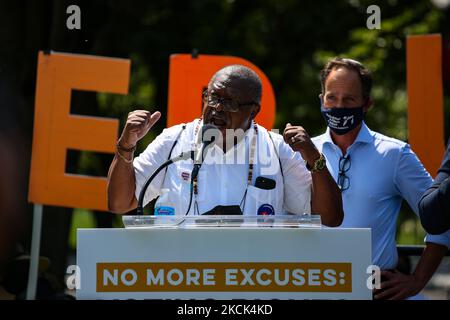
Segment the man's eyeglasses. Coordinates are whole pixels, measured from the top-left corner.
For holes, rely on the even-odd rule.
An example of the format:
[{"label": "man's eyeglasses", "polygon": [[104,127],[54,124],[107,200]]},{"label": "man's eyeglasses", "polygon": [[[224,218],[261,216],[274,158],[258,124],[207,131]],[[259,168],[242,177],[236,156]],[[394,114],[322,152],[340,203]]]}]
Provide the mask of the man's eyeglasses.
[{"label": "man's eyeglasses", "polygon": [[216,108],[219,103],[222,105],[224,111],[233,112],[237,112],[241,111],[241,107],[249,105],[258,105],[260,104],[253,101],[253,102],[244,103],[240,103],[235,100],[223,98],[213,94],[207,94],[209,93],[205,90],[203,93],[203,100],[207,105],[211,107]]},{"label": "man's eyeglasses", "polygon": [[350,155],[348,154],[340,158],[339,163],[339,173],[337,181],[338,185],[342,192],[348,189],[350,185],[350,181],[348,177],[347,175],[346,177],[346,173],[350,168],[351,166]]}]

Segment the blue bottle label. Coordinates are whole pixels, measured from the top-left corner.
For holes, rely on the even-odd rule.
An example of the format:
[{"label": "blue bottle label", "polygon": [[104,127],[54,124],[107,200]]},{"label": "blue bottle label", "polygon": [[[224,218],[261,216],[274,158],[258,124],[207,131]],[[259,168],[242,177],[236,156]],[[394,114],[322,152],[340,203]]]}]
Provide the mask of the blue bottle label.
[{"label": "blue bottle label", "polygon": [[173,207],[163,206],[158,206],[160,207],[155,207],[154,211],[154,215],[174,215],[175,213],[175,211]]}]

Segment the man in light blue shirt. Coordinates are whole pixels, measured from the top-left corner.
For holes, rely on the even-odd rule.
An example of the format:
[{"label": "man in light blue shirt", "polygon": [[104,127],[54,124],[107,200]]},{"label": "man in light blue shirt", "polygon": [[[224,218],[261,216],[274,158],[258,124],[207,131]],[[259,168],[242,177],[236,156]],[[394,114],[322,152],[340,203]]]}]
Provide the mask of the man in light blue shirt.
[{"label": "man in light blue shirt", "polygon": [[429,280],[437,268],[450,245],[450,233],[439,235],[426,235],[426,247],[413,274],[408,275],[395,271],[398,260],[395,238],[397,217],[404,198],[417,215],[418,204],[423,192],[434,182],[408,144],[370,130],[363,121],[365,114],[373,103],[370,97],[372,81],[370,72],[359,62],[349,59],[336,58],[327,63],[321,74],[322,87],[321,102],[321,111],[328,127],[325,133],[313,139],[316,146],[326,157],[328,169],[341,188],[344,208],[344,220],[341,227],[372,228],[372,244],[373,264],[378,265],[382,270],[382,281],[380,290],[375,291],[375,298],[405,299],[419,293]]}]

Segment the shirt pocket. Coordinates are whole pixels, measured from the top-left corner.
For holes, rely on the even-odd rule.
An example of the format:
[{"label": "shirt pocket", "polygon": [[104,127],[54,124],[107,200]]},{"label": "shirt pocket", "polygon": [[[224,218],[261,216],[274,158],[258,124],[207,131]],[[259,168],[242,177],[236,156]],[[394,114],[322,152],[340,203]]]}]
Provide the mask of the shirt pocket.
[{"label": "shirt pocket", "polygon": [[165,185],[169,188],[170,192],[170,197],[176,208],[174,213],[177,215],[184,215],[187,209],[189,198],[190,184],[190,180],[192,169],[192,164],[186,163],[182,163],[176,166],[172,172],[172,174],[166,176],[166,181]]},{"label": "shirt pocket", "polygon": [[276,188],[269,190],[261,189],[254,186],[248,186],[245,200],[244,215],[273,215],[281,213],[281,209],[279,203],[278,189]]},{"label": "shirt pocket", "polygon": [[181,163],[181,164],[177,166],[175,182],[175,184],[179,186],[183,190],[190,187],[189,186],[191,181],[191,176],[193,168],[193,165],[189,163]]},{"label": "shirt pocket", "polygon": [[[191,176],[193,168],[193,163],[184,163],[177,167],[177,178],[181,196],[183,201],[187,201],[186,206],[186,211],[189,202],[190,196],[190,192]],[[197,202],[204,201],[206,192],[207,184],[207,174],[205,168],[200,168],[197,178],[197,184],[199,192],[197,196]],[[192,194],[193,199],[192,200],[192,207],[195,200],[195,196],[196,195]]]}]

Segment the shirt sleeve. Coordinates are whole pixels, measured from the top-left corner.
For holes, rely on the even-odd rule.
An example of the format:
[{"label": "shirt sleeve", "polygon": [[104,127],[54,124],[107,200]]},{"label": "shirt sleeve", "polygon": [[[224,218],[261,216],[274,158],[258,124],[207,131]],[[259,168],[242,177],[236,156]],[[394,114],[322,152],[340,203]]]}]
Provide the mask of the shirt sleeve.
[{"label": "shirt sleeve", "polygon": [[433,181],[430,175],[425,168],[416,155],[411,149],[409,145],[405,144],[401,149],[394,177],[394,183],[401,196],[406,200],[414,212],[418,215],[418,204],[421,197],[426,190],[432,185]]},{"label": "shirt sleeve", "polygon": [[450,139],[449,139],[446,152],[445,153],[442,163],[438,171],[438,173],[435,179],[433,186],[439,187],[441,183],[442,182],[447,179],[450,175]]},{"label": "shirt sleeve", "polygon": [[299,152],[294,152],[290,146],[280,139],[279,144],[279,153],[284,176],[284,208],[287,212],[296,214],[311,213],[311,194],[312,178],[310,173],[306,168],[304,161]]},{"label": "shirt sleeve", "polygon": [[450,251],[450,230],[438,235],[433,235],[427,234],[425,237],[424,242],[428,242],[438,244],[444,246],[446,246]]},{"label": "shirt sleeve", "polygon": [[439,186],[434,186],[428,189],[420,201],[419,206],[419,212],[422,225],[426,231],[432,234],[438,234],[450,229],[450,179],[448,178],[441,182]]},{"label": "shirt sleeve", "polygon": [[[398,162],[394,183],[402,196],[408,203],[415,213],[419,216],[419,201],[426,190],[432,185],[433,181],[431,177],[418,158],[407,143],[402,149]],[[450,247],[450,232],[436,235],[431,235],[427,234],[425,238],[425,242],[429,242],[447,246]]]},{"label": "shirt sleeve", "polygon": [[[133,163],[135,175],[135,181],[136,185],[135,194],[136,199],[139,199],[139,196],[142,189],[147,180],[156,169],[166,161],[168,160],[168,156],[177,136],[177,132],[182,129],[176,129],[175,127],[164,129],[162,133],[154,139],[140,155],[134,159]],[[154,179],[147,189],[144,198],[144,206],[152,200],[161,194],[161,189],[165,174],[165,170],[162,170]]]}]

